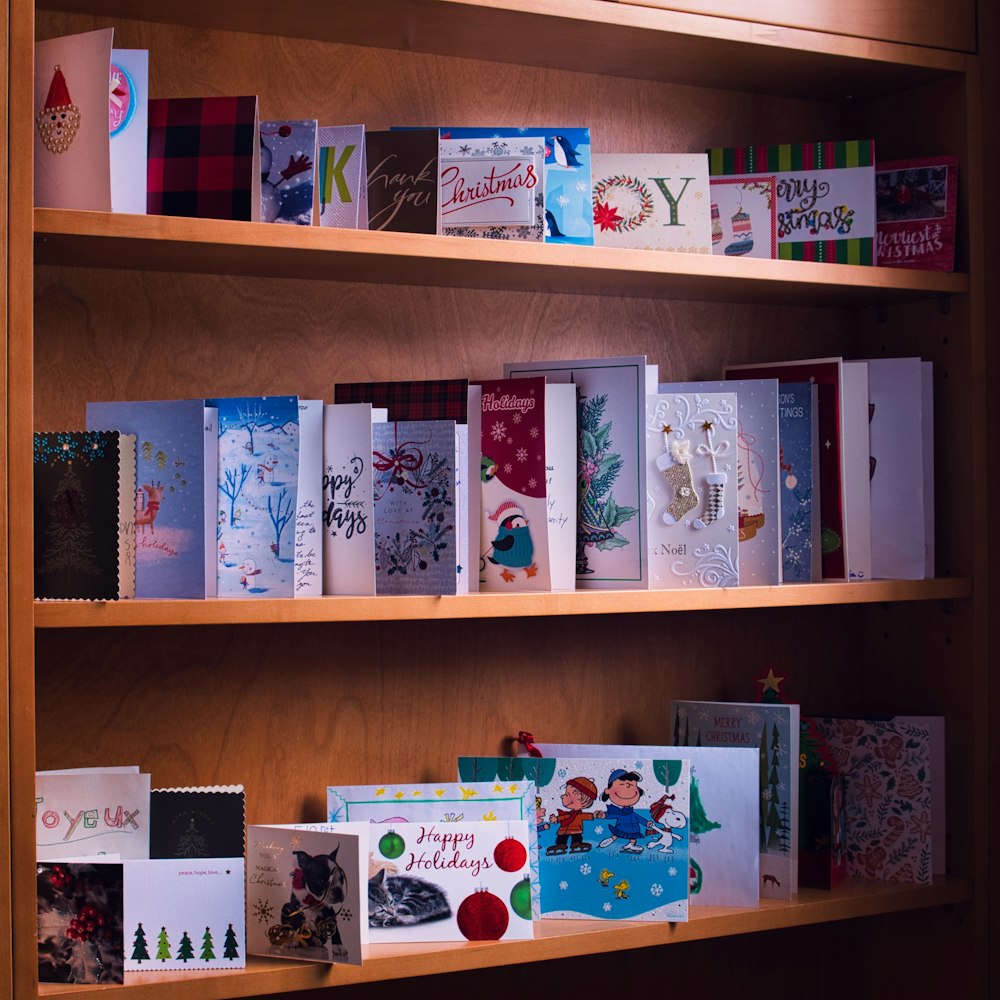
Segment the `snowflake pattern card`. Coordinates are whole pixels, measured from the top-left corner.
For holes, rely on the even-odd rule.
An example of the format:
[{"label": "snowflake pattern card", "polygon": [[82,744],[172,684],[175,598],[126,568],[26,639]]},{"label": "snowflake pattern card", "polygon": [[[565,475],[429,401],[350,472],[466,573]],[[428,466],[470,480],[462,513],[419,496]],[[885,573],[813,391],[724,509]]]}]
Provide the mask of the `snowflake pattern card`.
[{"label": "snowflake pattern card", "polygon": [[738,586],[741,581],[737,502],[738,472],[738,433],[737,396],[735,392],[674,391],[647,396],[645,442],[650,588],[665,589]]},{"label": "snowflake pattern card", "polygon": [[295,543],[294,522],[296,513],[299,451],[298,397],[292,396],[224,398],[205,402],[218,410],[217,532],[218,548],[218,595],[226,597],[294,597]]},{"label": "snowflake pattern card", "polygon": [[123,867],[121,863],[99,862],[94,863],[74,862],[41,862],[37,865],[38,977],[41,983],[120,984],[124,982],[123,895]]},{"label": "snowflake pattern card", "polygon": [[362,870],[363,851],[358,834],[343,831],[313,830],[280,826],[253,825],[248,828],[247,885],[246,901],[247,923],[247,952],[256,955],[293,960],[361,965],[361,926],[368,910],[358,873]]},{"label": "snowflake pattern card", "polygon": [[777,213],[776,178],[767,174],[710,178],[712,253],[717,255],[754,257],[772,259],[777,257]]},{"label": "snowflake pattern card", "polygon": [[317,120],[312,120],[260,121],[259,132],[261,170],[261,199],[260,222],[298,225],[312,225],[317,155]]},{"label": "snowflake pattern card", "polygon": [[675,744],[686,747],[750,747],[757,750],[758,798],[757,824],[759,850],[760,894],[762,898],[791,899],[798,890],[799,812],[799,705],[691,701],[674,701],[671,707],[672,728]]},{"label": "snowflake pattern card", "polygon": [[116,600],[135,596],[135,544],[133,504],[135,488],[135,437],[115,431],[77,432],[35,433],[33,455],[34,543],[34,586],[36,599]]},{"label": "snowflake pattern card", "polygon": [[150,795],[150,859],[190,859],[243,857],[245,853],[245,797],[243,785],[152,789]]},{"label": "snowflake pattern card", "polygon": [[782,580],[786,583],[801,583],[821,580],[821,567],[819,562],[820,538],[819,505],[814,499],[818,442],[818,429],[816,421],[817,387],[813,382],[781,383],[779,390],[779,413],[781,524]]},{"label": "snowflake pattern card", "polygon": [[35,42],[34,59],[34,204],[38,207],[77,209],[109,212],[112,208],[110,143],[107,125],[113,28]]},{"label": "snowflake pattern card", "polygon": [[148,50],[112,49],[109,104],[111,201],[112,211],[133,214],[146,214],[148,106]]},{"label": "snowflake pattern card", "polygon": [[709,186],[707,157],[703,154],[607,154],[595,154],[593,161],[593,207],[596,245],[600,246],[708,254],[712,252],[710,210],[711,198]]},{"label": "snowflake pattern card", "polygon": [[438,232],[438,133],[436,129],[417,129],[406,131],[377,131],[365,133],[367,180],[368,230],[434,234]]},{"label": "snowflake pattern card", "polygon": [[455,422],[449,419],[376,423],[372,430],[372,460],[376,594],[455,594],[457,555],[455,532]]},{"label": "snowflake pattern card", "polygon": [[216,518],[217,414],[198,400],[87,403],[86,416],[88,430],[119,430],[136,437],[136,486],[134,495],[137,598],[202,598],[216,594],[216,540],[214,526]]},{"label": "snowflake pattern card", "polygon": [[365,125],[347,126],[323,126],[318,129],[320,206],[319,224],[324,227],[368,229],[368,221],[365,144]]}]

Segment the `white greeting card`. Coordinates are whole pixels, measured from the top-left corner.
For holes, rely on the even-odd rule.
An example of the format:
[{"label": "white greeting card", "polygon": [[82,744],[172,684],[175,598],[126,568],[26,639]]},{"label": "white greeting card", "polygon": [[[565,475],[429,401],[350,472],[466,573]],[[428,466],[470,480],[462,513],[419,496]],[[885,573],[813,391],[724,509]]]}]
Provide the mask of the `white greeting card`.
[{"label": "white greeting card", "polygon": [[867,363],[862,361],[845,362],[842,369],[842,429],[844,484],[844,515],[848,579],[853,581],[870,579],[872,575],[870,512],[870,458],[872,454],[869,441],[869,428],[870,414]]},{"label": "white greeting card", "polygon": [[305,400],[299,399],[299,459],[297,503],[295,518],[295,597],[321,596],[323,592],[323,473],[323,438],[324,404],[322,400]]},{"label": "white greeting card", "polygon": [[146,214],[147,173],[148,98],[149,94],[148,50],[112,49],[109,101],[110,166],[112,211],[134,214]]},{"label": "white greeting card", "polygon": [[935,574],[935,535],[934,426],[933,363],[925,361],[922,365],[922,449],[924,457],[923,468],[923,485],[925,540],[925,578],[932,578]]},{"label": "white greeting card", "polygon": [[571,384],[547,384],[545,389],[546,405],[545,444],[547,490],[548,535],[551,590],[574,590],[576,586],[577,500],[577,422],[577,408],[576,387]]}]

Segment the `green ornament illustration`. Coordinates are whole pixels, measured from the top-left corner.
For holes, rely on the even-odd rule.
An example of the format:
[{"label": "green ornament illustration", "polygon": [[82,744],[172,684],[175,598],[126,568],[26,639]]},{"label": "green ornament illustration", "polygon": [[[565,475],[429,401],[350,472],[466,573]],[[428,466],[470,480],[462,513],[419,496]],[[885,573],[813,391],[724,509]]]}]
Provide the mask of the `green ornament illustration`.
[{"label": "green ornament illustration", "polygon": [[532,920],[530,879],[526,876],[516,884],[511,891],[510,896],[510,906],[517,915],[526,920]]},{"label": "green ornament illustration", "polygon": [[379,842],[379,852],[386,858],[392,860],[401,856],[405,849],[405,843],[402,837],[391,830],[382,836]]}]

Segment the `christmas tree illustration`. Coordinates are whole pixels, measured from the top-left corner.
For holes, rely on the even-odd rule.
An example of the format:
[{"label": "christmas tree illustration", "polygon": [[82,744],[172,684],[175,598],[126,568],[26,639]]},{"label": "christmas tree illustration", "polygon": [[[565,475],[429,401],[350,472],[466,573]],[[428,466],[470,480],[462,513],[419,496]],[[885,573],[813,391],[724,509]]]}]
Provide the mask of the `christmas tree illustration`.
[{"label": "christmas tree illustration", "polygon": [[156,956],[156,960],[165,961],[171,957],[170,952],[170,946],[165,927],[161,927],[161,930],[158,936],[158,946]]},{"label": "christmas tree illustration", "polygon": [[759,811],[759,845],[761,851],[765,850],[767,845],[766,830],[766,820],[770,790],[768,784],[766,721],[762,728],[759,750],[759,764],[760,768],[759,783],[761,802],[761,807]]},{"label": "christmas tree illustration", "polygon": [[771,767],[768,777],[768,812],[766,822],[768,830],[767,848],[780,850],[782,846],[780,836],[782,822],[778,811],[779,793],[778,787],[779,783],[778,769],[780,756],[780,742],[778,729],[775,724],[772,728],[771,748],[772,752]]},{"label": "christmas tree illustration", "polygon": [[147,943],[143,926],[139,922],[134,938],[134,945],[133,952],[131,956],[132,960],[140,962],[150,958],[147,948]]},{"label": "christmas tree illustration", "polygon": [[230,922],[225,935],[224,948],[224,957],[230,960],[239,957],[236,934]]},{"label": "christmas tree illustration", "polygon": [[690,791],[690,828],[692,837],[717,829],[721,828],[721,824],[708,818],[701,799],[698,782],[692,773]]},{"label": "christmas tree illustration", "polygon": [[212,936],[209,927],[206,927],[205,930],[200,958],[205,961],[210,961],[216,958],[214,953]]},{"label": "christmas tree illustration", "polygon": [[209,848],[206,840],[196,828],[193,818],[190,818],[188,829],[183,832],[177,840],[177,857],[209,857]]},{"label": "christmas tree illustration", "polygon": [[40,571],[43,575],[65,572],[75,572],[93,575],[101,573],[91,544],[93,532],[87,520],[87,498],[80,480],[74,471],[72,462],[67,462],[64,473],[57,485],[50,507],[50,524],[47,530],[48,544],[43,556]]},{"label": "christmas tree illustration", "polygon": [[194,957],[194,951],[193,944],[187,932],[184,930],[177,956],[176,957],[186,962]]}]

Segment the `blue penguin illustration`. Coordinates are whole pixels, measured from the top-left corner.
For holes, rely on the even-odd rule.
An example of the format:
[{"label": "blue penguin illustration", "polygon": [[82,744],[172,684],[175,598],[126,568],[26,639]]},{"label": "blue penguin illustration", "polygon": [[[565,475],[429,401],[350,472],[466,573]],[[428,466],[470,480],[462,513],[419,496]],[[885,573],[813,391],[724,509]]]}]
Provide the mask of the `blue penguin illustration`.
[{"label": "blue penguin illustration", "polygon": [[509,500],[501,503],[495,512],[490,516],[490,520],[497,520],[501,523],[492,544],[492,555],[488,556],[489,562],[506,567],[500,575],[509,582],[515,578],[508,570],[524,568],[528,577],[535,575],[535,569],[533,561],[533,544],[527,522],[523,514],[516,504]]},{"label": "blue penguin illustration", "polygon": [[549,239],[554,239],[565,238],[565,234],[562,233],[557,224],[554,216],[550,209],[545,209],[545,236]]},{"label": "blue penguin illustration", "polygon": [[571,142],[566,137],[559,135],[555,135],[553,145],[553,154],[558,165],[566,167],[577,167],[581,166],[575,150]]}]

